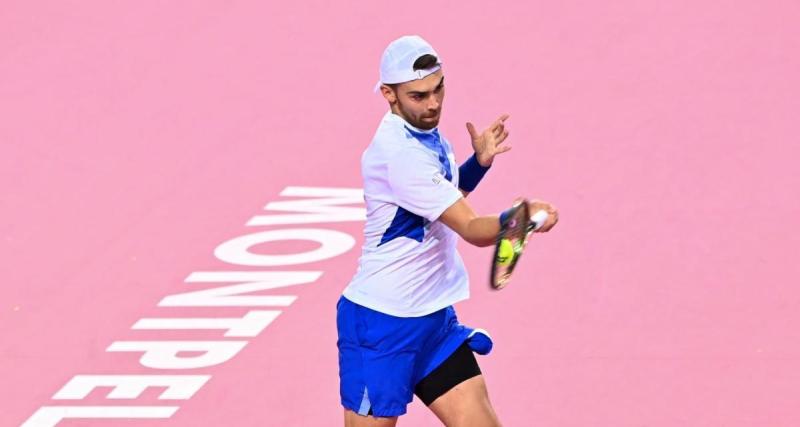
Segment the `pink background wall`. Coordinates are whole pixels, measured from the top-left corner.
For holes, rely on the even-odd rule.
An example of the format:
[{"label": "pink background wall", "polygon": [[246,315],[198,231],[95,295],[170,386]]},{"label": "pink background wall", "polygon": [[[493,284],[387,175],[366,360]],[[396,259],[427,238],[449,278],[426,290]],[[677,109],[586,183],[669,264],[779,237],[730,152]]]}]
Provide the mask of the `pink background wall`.
[{"label": "pink background wall", "polygon": [[[340,424],[334,317],[334,302],[355,270],[361,239],[361,222],[311,225],[350,233],[359,243],[343,256],[286,270],[324,271],[319,281],[290,289],[297,301],[226,364],[184,372],[158,371],[138,365],[138,353],[106,353],[111,342],[125,340],[224,340],[219,331],[132,331],[129,327],[142,317],[242,317],[247,308],[157,308],[162,297],[196,288],[182,281],[194,270],[242,270],[214,258],[216,245],[256,230],[244,224],[288,186],[360,187],[358,160],[387,106],[372,90],[382,49],[395,37],[416,32],[432,43],[445,60],[447,95],[441,128],[463,160],[470,151],[464,121],[483,126],[508,111],[513,151],[501,158],[470,201],[480,213],[498,212],[520,194],[550,200],[562,210],[559,227],[533,241],[511,287],[497,294],[485,289],[489,250],[461,246],[472,277],[473,298],[457,307],[464,323],[489,329],[497,342],[493,354],[480,360],[500,419],[510,426],[800,426],[800,269],[791,254],[799,244],[798,111],[800,107],[800,5],[796,2],[517,2],[499,5],[472,1],[341,4],[328,2],[201,2],[11,1],[0,7],[0,425],[20,425],[43,405],[173,405],[181,408],[169,421],[65,421],[58,425],[327,426]],[[54,401],[51,396],[76,374],[211,374],[211,380],[188,401],[162,401],[156,388],[133,400],[109,401],[101,389],[80,401]],[[400,425],[436,425],[436,419],[417,401]]]}]

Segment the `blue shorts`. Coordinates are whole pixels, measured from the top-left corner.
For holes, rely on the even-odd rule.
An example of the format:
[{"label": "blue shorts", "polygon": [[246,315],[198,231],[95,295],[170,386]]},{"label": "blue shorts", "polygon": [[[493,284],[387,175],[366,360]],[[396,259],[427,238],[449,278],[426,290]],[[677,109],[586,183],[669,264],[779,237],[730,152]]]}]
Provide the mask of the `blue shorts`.
[{"label": "blue shorts", "polygon": [[486,331],[466,327],[459,324],[454,309],[450,306],[422,317],[395,317],[359,305],[341,296],[337,305],[337,319],[341,402],[344,407],[360,414],[384,417],[398,416],[406,413],[406,405],[412,401],[415,386],[444,361],[462,344],[467,340],[472,350],[480,354],[486,354],[491,350],[492,342]]}]

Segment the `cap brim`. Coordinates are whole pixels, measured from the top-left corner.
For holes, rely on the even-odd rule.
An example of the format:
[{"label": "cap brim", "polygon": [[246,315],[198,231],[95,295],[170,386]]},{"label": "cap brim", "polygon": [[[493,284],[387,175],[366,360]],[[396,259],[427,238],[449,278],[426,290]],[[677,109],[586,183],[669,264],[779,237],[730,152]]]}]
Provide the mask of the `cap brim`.
[{"label": "cap brim", "polygon": [[[426,70],[418,70],[411,74],[406,75],[404,79],[399,79],[403,81],[392,83],[386,83],[389,84],[399,84],[411,81],[419,80],[424,78],[438,71],[442,68],[442,63],[440,60],[436,65]],[[374,91],[376,94],[379,90],[381,85],[386,84],[379,80],[374,87]]]}]

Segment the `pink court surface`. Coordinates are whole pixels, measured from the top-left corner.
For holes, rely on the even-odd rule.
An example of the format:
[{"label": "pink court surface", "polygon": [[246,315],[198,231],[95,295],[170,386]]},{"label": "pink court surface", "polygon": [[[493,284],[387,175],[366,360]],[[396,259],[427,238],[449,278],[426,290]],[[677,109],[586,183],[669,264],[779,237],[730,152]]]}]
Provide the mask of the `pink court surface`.
[{"label": "pink court surface", "polygon": [[[500,293],[487,290],[490,250],[460,245],[471,277],[472,298],[456,305],[462,323],[490,330],[495,341],[493,354],[479,359],[500,419],[508,426],[800,426],[800,295],[796,249],[800,246],[800,124],[800,3],[795,2],[625,1],[612,2],[362,2],[46,2],[6,1],[0,9],[0,377],[0,426],[335,426],[343,423],[338,394],[335,303],[357,267],[363,222],[359,160],[387,106],[373,90],[381,52],[389,41],[403,34],[421,34],[443,57],[448,89],[440,127],[462,161],[471,153],[465,121],[483,127],[508,112],[511,151],[501,157],[469,201],[479,213],[498,213],[520,195],[545,199],[560,207],[561,221],[551,233],[534,237],[512,284]],[[272,288],[225,298],[186,293],[246,283]],[[437,426],[438,420],[416,399],[399,425]]]}]

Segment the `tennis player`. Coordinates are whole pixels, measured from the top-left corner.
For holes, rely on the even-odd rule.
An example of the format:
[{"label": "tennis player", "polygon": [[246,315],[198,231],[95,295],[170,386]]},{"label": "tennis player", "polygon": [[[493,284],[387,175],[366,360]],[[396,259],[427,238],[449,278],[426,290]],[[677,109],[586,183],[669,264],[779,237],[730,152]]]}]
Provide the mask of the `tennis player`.
[{"label": "tennis player", "polygon": [[[478,216],[464,198],[474,190],[497,156],[511,149],[502,145],[509,133],[505,126],[508,115],[501,116],[480,134],[470,122],[466,124],[475,153],[458,167],[451,144],[438,131],[445,91],[441,57],[420,36],[404,36],[390,43],[382,57],[377,88],[388,102],[390,110],[385,114],[370,145],[361,156],[367,214],[363,251],[356,274],[337,303],[337,319],[341,402],[345,409],[345,426],[394,426],[416,394],[446,426],[500,426],[488,397],[486,385],[473,352],[487,355],[494,344],[486,331],[460,325],[452,305],[469,297],[468,275],[455,246],[459,236],[475,246],[492,246],[500,229],[499,215]],[[530,211],[547,210],[548,218],[538,232],[548,232],[558,221],[558,211],[547,202],[532,201]]]}]

